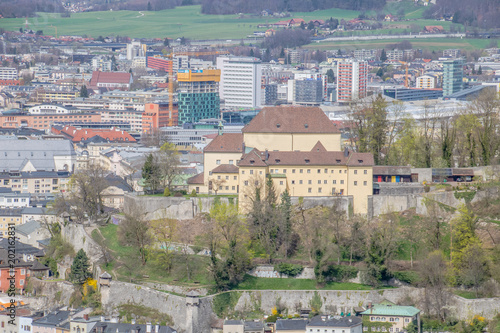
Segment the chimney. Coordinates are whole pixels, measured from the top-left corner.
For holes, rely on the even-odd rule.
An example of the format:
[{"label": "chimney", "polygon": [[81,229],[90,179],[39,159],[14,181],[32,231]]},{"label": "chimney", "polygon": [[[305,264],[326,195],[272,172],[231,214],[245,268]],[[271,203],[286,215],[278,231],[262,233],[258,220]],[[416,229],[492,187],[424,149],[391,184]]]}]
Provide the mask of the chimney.
[{"label": "chimney", "polygon": [[146,333],[151,333],[152,331],[152,325],[149,321],[147,324],[146,322]]},{"label": "chimney", "polygon": [[269,153],[267,148],[265,151],[265,160],[266,162],[269,158]]},{"label": "chimney", "polygon": [[88,314],[84,314],[83,316],[84,320],[88,321],[89,319],[89,315]]},{"label": "chimney", "polygon": [[348,157],[349,155],[349,151],[347,147],[345,147],[344,152],[344,157]]},{"label": "chimney", "polygon": [[242,153],[245,153],[245,148],[246,150],[245,143],[245,142],[242,142]]}]

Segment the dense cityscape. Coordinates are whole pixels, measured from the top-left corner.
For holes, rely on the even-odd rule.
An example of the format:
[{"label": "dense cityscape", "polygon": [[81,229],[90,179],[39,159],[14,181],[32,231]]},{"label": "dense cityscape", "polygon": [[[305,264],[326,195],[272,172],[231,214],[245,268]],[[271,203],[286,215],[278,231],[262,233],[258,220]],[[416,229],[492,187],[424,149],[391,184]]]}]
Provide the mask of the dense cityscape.
[{"label": "dense cityscape", "polygon": [[[500,3],[482,1],[474,9],[462,1],[435,0],[365,1],[194,1],[39,1],[31,7],[25,0],[0,1],[0,332],[60,333],[223,333],[500,332],[500,52],[496,16]],[[207,22],[191,29],[190,23],[170,23],[180,11]],[[157,35],[156,20],[164,20],[169,33]],[[149,17],[152,23],[141,30],[136,21]],[[215,17],[225,28],[213,26]],[[80,29],[89,33],[66,33]]]}]

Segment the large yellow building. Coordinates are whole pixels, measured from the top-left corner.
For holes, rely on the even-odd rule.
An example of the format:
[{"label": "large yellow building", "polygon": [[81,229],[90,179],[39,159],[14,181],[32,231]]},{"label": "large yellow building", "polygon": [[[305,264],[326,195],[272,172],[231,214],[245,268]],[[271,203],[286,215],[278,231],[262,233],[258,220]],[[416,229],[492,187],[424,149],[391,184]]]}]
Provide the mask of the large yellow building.
[{"label": "large yellow building", "polygon": [[367,213],[367,200],[373,189],[372,167],[374,163],[372,153],[357,153],[347,150],[341,151],[340,132],[319,107],[271,107],[264,109],[242,130],[242,134],[223,134],[216,137],[204,150],[204,173],[189,179],[190,191],[194,189],[199,193],[238,194],[240,209],[246,211],[255,187],[263,185],[267,176],[271,177],[278,192],[288,191],[292,197],[320,197],[353,196],[354,213]]}]

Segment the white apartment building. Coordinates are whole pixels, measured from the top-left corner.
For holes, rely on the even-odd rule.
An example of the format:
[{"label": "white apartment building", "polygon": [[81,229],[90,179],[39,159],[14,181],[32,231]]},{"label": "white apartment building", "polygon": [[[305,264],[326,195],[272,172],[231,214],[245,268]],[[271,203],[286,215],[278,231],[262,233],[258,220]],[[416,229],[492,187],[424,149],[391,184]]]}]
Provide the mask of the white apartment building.
[{"label": "white apartment building", "polygon": [[262,67],[260,60],[255,58],[247,57],[217,57],[217,69],[221,69],[221,77],[219,85],[219,92],[221,100],[225,100],[225,108],[253,108],[261,106],[261,97],[262,91],[261,87]]},{"label": "white apartment building", "polygon": [[146,52],[146,44],[143,44],[139,41],[134,41],[128,44],[127,45],[127,50],[126,48],[127,54],[127,60],[132,60],[136,57],[144,57]]},{"label": "white apartment building", "polygon": [[17,80],[18,78],[18,72],[16,68],[6,67],[0,67],[0,80]]},{"label": "white apartment building", "polygon": [[338,61],[336,77],[337,75],[337,102],[346,102],[366,97],[368,74],[368,63],[364,61],[349,60]]},{"label": "white apartment building", "polygon": [[416,78],[416,88],[423,89],[432,89],[437,88],[437,77],[432,75],[423,75]]}]

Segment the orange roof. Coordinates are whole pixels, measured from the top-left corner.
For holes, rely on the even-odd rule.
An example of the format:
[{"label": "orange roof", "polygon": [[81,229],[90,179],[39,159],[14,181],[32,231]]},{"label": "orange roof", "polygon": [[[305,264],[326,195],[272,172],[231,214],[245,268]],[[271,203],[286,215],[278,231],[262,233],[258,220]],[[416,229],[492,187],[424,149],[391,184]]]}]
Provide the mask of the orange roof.
[{"label": "orange roof", "polygon": [[74,142],[78,142],[89,139],[93,137],[98,136],[106,140],[113,142],[137,142],[128,132],[120,130],[116,128],[106,129],[101,129],[77,128],[73,126],[66,126],[60,131],[52,127],[52,132],[55,134],[62,134],[69,138]]}]

